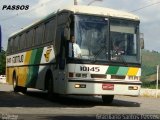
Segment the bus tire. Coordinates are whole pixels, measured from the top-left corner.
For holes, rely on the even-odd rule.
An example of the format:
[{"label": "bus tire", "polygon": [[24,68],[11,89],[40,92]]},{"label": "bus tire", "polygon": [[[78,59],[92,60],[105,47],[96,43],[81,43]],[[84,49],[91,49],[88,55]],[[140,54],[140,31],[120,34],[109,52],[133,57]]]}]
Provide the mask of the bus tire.
[{"label": "bus tire", "polygon": [[18,80],[15,72],[14,71],[13,78],[13,88],[14,92],[21,92],[25,94],[27,92],[27,88],[25,87],[18,86]]},{"label": "bus tire", "polygon": [[53,96],[54,98],[53,93],[53,78],[51,72],[48,71],[46,74],[45,79],[45,84],[46,82],[45,86],[47,90],[47,97],[49,100],[53,100]]},{"label": "bus tire", "polygon": [[27,87],[22,87],[20,88],[21,90],[20,91],[24,94],[26,94],[27,90]]},{"label": "bus tire", "polygon": [[16,73],[14,72],[12,80],[13,80],[13,88],[14,92],[19,92],[20,91],[20,87],[18,85],[18,81],[16,75]]},{"label": "bus tire", "polygon": [[111,104],[114,98],[114,95],[102,95],[102,99],[104,104]]}]

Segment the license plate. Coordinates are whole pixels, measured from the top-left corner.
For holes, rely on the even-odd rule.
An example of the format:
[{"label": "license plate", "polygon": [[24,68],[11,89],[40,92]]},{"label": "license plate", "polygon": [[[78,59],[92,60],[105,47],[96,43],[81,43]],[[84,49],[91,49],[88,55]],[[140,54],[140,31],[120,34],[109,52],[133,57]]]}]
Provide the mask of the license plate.
[{"label": "license plate", "polygon": [[114,90],[114,84],[102,84],[102,89],[105,90]]}]

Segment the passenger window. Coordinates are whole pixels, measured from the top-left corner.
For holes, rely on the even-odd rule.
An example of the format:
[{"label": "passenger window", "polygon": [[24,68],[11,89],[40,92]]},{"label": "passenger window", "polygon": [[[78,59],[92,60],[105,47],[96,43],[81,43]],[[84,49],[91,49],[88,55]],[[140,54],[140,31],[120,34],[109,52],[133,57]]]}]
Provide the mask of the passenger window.
[{"label": "passenger window", "polygon": [[35,45],[38,45],[42,44],[43,40],[43,35],[44,29],[44,25],[41,25],[35,29]]},{"label": "passenger window", "polygon": [[25,33],[23,33],[20,37],[20,50],[26,49],[25,48],[26,44],[25,41],[26,41],[25,37]]},{"label": "passenger window", "polygon": [[28,48],[33,46],[33,30],[31,30],[27,32],[26,35],[26,47]]},{"label": "passenger window", "polygon": [[55,31],[54,27],[55,28],[54,20],[52,20],[48,22],[45,24],[45,36],[44,43],[46,43],[52,41],[54,38],[54,32],[55,34],[54,29]]}]

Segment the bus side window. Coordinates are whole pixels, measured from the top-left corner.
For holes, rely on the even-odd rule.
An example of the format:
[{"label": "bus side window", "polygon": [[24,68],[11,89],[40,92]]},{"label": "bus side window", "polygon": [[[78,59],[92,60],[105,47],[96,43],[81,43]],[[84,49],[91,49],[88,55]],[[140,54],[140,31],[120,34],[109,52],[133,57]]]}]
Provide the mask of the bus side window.
[{"label": "bus side window", "polygon": [[10,44],[11,49],[11,53],[13,53],[13,47],[14,49],[13,45],[13,41],[14,39],[12,37]]},{"label": "bus side window", "polygon": [[42,24],[43,25],[39,25],[39,26],[35,28],[35,47],[37,45],[41,45],[43,41],[44,33],[43,35],[44,31],[44,25]]},{"label": "bus side window", "polygon": [[27,48],[27,44],[26,33],[23,34],[24,45],[25,43],[24,48],[26,49]]},{"label": "bus side window", "polygon": [[14,38],[13,45],[13,52],[17,52],[18,48],[19,40],[19,36],[18,36]]},{"label": "bus side window", "polygon": [[23,43],[24,45],[22,35],[20,35],[19,38],[20,38],[19,41],[19,50],[22,50],[23,48]]},{"label": "bus side window", "polygon": [[15,39],[14,45],[15,51],[16,53],[19,49],[19,43],[20,37],[18,35]]},{"label": "bus side window", "polygon": [[11,45],[12,49],[11,47],[11,53],[15,52],[14,51],[14,42],[15,38],[12,38],[11,41]]},{"label": "bus side window", "polygon": [[12,51],[12,39],[13,38],[9,39],[8,44],[7,52],[9,55]]},{"label": "bus side window", "polygon": [[44,43],[47,43],[53,40],[54,39],[55,29],[55,23],[54,19],[52,20],[48,21],[50,22],[45,23],[45,36]]},{"label": "bus side window", "polygon": [[25,47],[29,48],[33,46],[33,30],[31,30],[26,33],[26,38],[27,46]]},{"label": "bus side window", "polygon": [[29,35],[29,31],[27,31],[26,34],[26,48],[29,48],[30,44]]},{"label": "bus side window", "polygon": [[25,33],[23,33],[20,37],[19,42],[20,44],[19,49],[21,50],[25,49],[26,44],[25,41]]}]

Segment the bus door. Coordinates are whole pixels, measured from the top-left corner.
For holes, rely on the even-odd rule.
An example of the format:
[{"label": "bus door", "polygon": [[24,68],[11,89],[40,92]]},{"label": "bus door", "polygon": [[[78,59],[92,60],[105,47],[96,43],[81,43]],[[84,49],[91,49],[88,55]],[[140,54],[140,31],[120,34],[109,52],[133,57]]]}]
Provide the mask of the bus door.
[{"label": "bus door", "polygon": [[58,26],[56,34],[56,43],[55,41],[56,49],[56,68],[54,72],[55,78],[55,88],[58,93],[64,93],[65,89],[66,82],[65,79],[66,71],[65,73],[66,65],[66,50],[65,52],[66,48],[66,40],[64,36],[64,31],[65,27],[63,26]]}]

